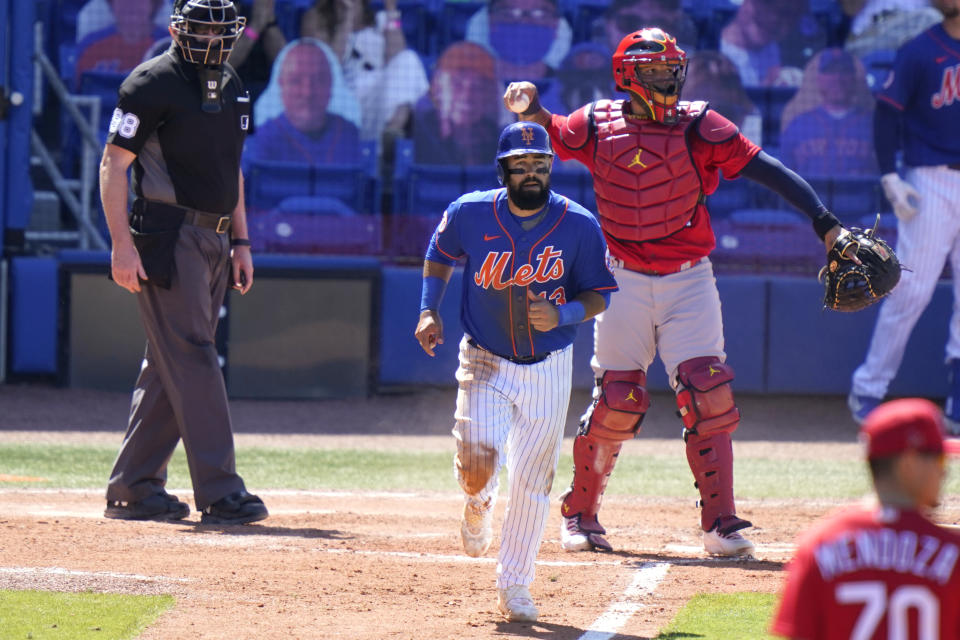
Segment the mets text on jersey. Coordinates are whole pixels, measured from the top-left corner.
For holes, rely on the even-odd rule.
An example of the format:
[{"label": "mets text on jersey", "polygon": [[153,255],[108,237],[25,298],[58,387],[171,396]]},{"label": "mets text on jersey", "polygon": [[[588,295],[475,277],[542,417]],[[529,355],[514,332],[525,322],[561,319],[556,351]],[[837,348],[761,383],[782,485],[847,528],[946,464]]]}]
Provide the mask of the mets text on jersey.
[{"label": "mets text on jersey", "polygon": [[505,252],[489,251],[478,272],[474,273],[474,281],[477,286],[486,289],[492,288],[496,290],[501,290],[514,285],[524,287],[532,283],[546,284],[550,281],[562,278],[565,272],[562,250],[555,250],[552,245],[548,245],[536,257],[536,268],[531,264],[524,264],[517,268],[512,277],[505,279],[507,272],[507,264],[512,262],[513,252]]},{"label": "mets text on jersey", "polygon": [[960,64],[955,66],[944,68],[942,78],[941,89],[931,97],[931,105],[935,110],[951,104],[960,97]]}]

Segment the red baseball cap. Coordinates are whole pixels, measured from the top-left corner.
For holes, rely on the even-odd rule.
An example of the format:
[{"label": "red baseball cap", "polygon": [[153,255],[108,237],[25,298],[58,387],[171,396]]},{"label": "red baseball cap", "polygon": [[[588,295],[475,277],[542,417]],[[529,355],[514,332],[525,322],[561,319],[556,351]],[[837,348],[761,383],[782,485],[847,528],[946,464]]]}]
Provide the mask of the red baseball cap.
[{"label": "red baseball cap", "polygon": [[865,443],[868,459],[891,457],[910,450],[926,453],[941,454],[945,452],[943,415],[939,407],[927,400],[919,398],[906,398],[883,403],[868,414],[860,431],[861,440]]}]

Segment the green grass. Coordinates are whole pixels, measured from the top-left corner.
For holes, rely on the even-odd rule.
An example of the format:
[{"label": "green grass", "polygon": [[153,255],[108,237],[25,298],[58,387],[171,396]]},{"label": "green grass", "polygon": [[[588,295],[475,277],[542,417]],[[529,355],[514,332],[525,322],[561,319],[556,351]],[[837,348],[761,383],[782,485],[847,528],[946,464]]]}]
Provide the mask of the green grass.
[{"label": "green grass", "polygon": [[[248,486],[257,489],[363,490],[368,491],[458,491],[452,472],[453,438],[449,452],[373,451],[309,448],[292,449],[239,447],[237,451],[237,465]],[[865,465],[854,461],[820,460],[773,460],[740,456],[735,464],[737,496],[743,498],[767,498],[848,499],[864,495],[869,489]],[[16,444],[0,446],[0,474],[45,478],[42,482],[0,482],[0,487],[103,488],[116,454],[116,447]],[[681,454],[674,456],[626,456],[620,461],[607,489],[610,495],[693,497],[695,492],[685,457]],[[169,465],[169,486],[190,487],[184,452],[180,446]],[[572,475],[572,461],[568,451],[561,458],[554,489],[557,493],[566,486]],[[944,493],[960,493],[960,464],[952,462]]]},{"label": "green grass", "polygon": [[731,594],[700,594],[691,599],[664,630],[657,636],[656,640],[674,640],[694,638],[709,640],[760,640],[772,638],[767,632],[778,596],[771,594],[741,593]]},{"label": "green grass", "polygon": [[135,638],[160,615],[175,604],[173,596],[144,596],[96,593],[63,593],[39,591],[22,591],[0,590],[0,640],[30,639],[37,640],[53,639],[86,640],[123,640]]}]

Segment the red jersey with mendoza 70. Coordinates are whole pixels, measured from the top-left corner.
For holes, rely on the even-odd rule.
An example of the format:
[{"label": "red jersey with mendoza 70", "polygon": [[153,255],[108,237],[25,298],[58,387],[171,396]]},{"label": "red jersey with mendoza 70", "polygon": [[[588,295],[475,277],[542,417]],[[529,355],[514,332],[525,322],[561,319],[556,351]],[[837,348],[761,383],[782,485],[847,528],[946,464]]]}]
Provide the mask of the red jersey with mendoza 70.
[{"label": "red jersey with mendoza 70", "polygon": [[716,245],[704,199],[717,189],[721,169],[726,179],[734,178],[761,149],[741,134],[734,124],[702,102],[680,102],[678,123],[671,125],[625,115],[623,111],[626,101],[601,100],[584,106],[568,116],[553,115],[548,129],[556,154],[562,159],[576,159],[589,169],[593,177],[599,218],[612,256],[629,269],[667,273],[675,271],[684,263],[706,257]]},{"label": "red jersey with mendoza 70", "polygon": [[943,640],[960,638],[960,571],[957,566],[960,553],[960,534],[930,522],[917,511],[875,506],[846,509],[834,515],[801,538],[796,556],[788,568],[788,576],[781,604],[773,623],[771,631],[789,638],[808,640]]}]

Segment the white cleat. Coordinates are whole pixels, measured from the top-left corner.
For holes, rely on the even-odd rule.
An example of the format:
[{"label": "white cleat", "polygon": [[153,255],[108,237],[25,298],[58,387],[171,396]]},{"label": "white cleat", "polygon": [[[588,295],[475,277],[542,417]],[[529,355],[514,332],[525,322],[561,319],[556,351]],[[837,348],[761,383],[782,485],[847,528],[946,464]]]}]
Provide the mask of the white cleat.
[{"label": "white cleat", "polygon": [[565,517],[561,517],[560,529],[561,539],[561,546],[566,551],[582,551],[591,550],[592,546],[586,534],[579,527],[579,516],[575,516],[570,518]]},{"label": "white cleat", "polygon": [[479,508],[469,501],[465,503],[463,515],[461,522],[461,537],[464,550],[467,555],[473,557],[481,557],[486,553],[492,543],[492,508]]},{"label": "white cleat", "polygon": [[498,608],[508,621],[515,622],[535,622],[538,617],[538,611],[532,599],[527,586],[523,585],[514,585],[498,591]]},{"label": "white cleat", "polygon": [[571,517],[561,516],[560,530],[561,538],[561,547],[566,551],[570,552],[596,550],[601,551],[612,551],[612,547],[600,533],[591,532],[582,528],[579,514]]},{"label": "white cleat", "polygon": [[753,543],[749,540],[743,537],[739,531],[723,534],[716,527],[710,531],[703,533],[703,541],[706,552],[712,555],[733,557],[749,555],[753,554],[755,548]]}]

